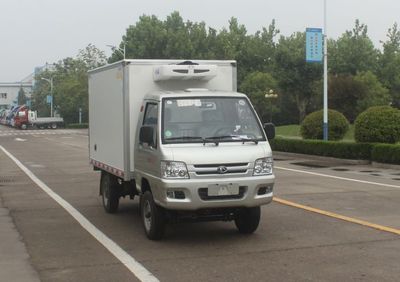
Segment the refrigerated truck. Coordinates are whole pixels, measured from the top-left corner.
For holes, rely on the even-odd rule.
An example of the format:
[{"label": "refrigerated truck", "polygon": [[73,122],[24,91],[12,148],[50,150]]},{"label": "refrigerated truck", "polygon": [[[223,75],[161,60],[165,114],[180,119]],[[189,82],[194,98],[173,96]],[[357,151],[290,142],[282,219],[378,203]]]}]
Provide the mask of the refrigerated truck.
[{"label": "refrigerated truck", "polygon": [[101,171],[99,192],[106,212],[111,213],[117,212],[120,198],[128,196],[132,199],[139,195],[140,213],[146,236],[151,240],[162,239],[165,223],[185,220],[196,221],[221,220],[228,221],[233,220],[240,233],[252,233],[257,229],[260,219],[260,206],[272,202],[274,180],[272,152],[268,140],[275,136],[274,124],[262,124],[247,96],[237,92],[236,61],[206,60],[124,60],[89,71],[89,157],[94,169]]}]

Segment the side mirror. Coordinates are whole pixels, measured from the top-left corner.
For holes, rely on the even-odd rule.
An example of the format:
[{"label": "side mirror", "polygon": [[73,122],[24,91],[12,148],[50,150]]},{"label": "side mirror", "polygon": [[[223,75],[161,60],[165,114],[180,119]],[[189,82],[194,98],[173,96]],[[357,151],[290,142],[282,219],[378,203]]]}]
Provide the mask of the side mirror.
[{"label": "side mirror", "polygon": [[265,123],[264,126],[264,130],[266,134],[268,139],[270,140],[275,138],[275,127],[273,123]]},{"label": "side mirror", "polygon": [[139,137],[139,141],[141,144],[146,143],[150,146],[154,147],[155,146],[155,142],[154,138],[155,134],[155,128],[152,126],[142,126],[140,129]]}]

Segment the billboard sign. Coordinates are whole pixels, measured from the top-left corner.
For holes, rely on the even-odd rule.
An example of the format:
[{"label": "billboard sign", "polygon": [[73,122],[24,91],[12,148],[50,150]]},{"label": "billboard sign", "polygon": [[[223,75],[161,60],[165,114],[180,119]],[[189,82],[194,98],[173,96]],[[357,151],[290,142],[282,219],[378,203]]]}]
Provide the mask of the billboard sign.
[{"label": "billboard sign", "polygon": [[307,28],[306,31],[306,62],[322,62],[323,58],[323,38],[322,29],[320,28]]}]

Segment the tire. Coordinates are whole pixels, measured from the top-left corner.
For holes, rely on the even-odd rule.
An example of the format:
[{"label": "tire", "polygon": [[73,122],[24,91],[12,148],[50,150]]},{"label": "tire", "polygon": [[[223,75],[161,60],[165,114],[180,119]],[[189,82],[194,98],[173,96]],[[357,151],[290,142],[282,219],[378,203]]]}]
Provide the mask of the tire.
[{"label": "tire", "polygon": [[260,207],[255,207],[251,208],[243,208],[238,211],[235,215],[235,224],[240,233],[245,234],[250,234],[255,232],[255,231],[258,227],[260,221],[261,209]]},{"label": "tire", "polygon": [[140,210],[142,221],[146,236],[151,240],[159,240],[163,237],[165,228],[165,221],[164,212],[161,207],[157,206],[150,191],[146,191],[145,193],[141,195],[140,202]]},{"label": "tire", "polygon": [[22,130],[26,130],[27,129],[27,125],[26,124],[22,124],[21,127]]},{"label": "tire", "polygon": [[51,129],[57,129],[57,127],[58,127],[56,123],[52,123],[54,124],[51,124]]},{"label": "tire", "polygon": [[120,192],[119,185],[118,185],[116,177],[106,172],[102,171],[100,185],[100,193],[102,197],[102,201],[103,205],[104,208],[107,213],[116,213],[118,209],[119,204]]}]

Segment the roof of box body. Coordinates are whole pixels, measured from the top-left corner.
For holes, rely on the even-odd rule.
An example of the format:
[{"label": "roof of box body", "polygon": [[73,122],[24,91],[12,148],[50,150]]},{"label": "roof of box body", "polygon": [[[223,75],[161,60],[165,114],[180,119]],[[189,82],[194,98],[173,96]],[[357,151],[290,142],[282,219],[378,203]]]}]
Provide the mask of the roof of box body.
[{"label": "roof of box body", "polygon": [[119,65],[131,65],[129,64],[138,65],[153,65],[155,66],[160,65],[181,64],[189,62],[194,63],[200,64],[200,65],[204,64],[215,65],[229,65],[236,66],[236,60],[198,60],[176,59],[126,59],[99,67],[88,71],[88,73],[95,73],[104,70],[113,68]]}]

